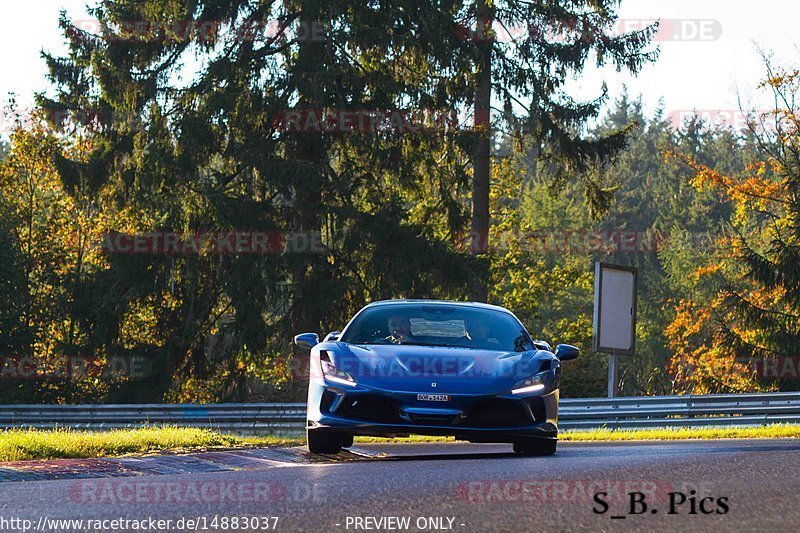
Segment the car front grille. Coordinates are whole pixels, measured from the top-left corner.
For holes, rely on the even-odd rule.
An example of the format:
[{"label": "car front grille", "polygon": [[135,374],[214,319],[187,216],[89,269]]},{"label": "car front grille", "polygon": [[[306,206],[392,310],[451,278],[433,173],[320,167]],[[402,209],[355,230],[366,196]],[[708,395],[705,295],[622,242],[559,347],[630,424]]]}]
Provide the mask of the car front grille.
[{"label": "car front grille", "polygon": [[447,414],[448,415],[418,414],[414,414],[408,413],[408,416],[411,422],[421,425],[450,426],[454,424],[457,418],[455,415]]},{"label": "car front grille", "polygon": [[[466,417],[461,420],[459,425],[469,427],[487,428],[498,427],[510,427],[531,425],[533,421],[528,413],[528,409],[527,405],[521,401],[502,399],[491,399],[482,401],[478,403],[466,412]],[[542,398],[533,398],[540,400]],[[537,417],[536,421],[540,421]]]},{"label": "car front grille", "polygon": [[334,414],[349,418],[380,423],[402,423],[403,421],[399,416],[399,412],[398,407],[395,401],[389,398],[378,395],[361,394],[346,397]]},{"label": "car front grille", "polygon": [[331,413],[332,398],[323,397],[322,410],[336,416],[369,422],[388,424],[414,424],[418,425],[486,428],[522,427],[546,421],[546,411],[543,399],[539,397],[518,400],[495,398],[480,400],[468,407],[464,408],[463,415],[457,416],[450,414],[431,414],[408,413],[402,410],[399,403],[394,399],[376,394],[352,394],[346,396],[338,407]]}]

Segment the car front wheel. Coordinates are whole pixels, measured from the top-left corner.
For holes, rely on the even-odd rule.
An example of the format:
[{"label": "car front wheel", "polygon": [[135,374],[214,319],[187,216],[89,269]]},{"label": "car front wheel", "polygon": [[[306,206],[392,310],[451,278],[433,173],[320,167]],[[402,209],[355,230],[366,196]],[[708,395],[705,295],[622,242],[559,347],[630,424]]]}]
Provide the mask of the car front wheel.
[{"label": "car front wheel", "polygon": [[543,456],[555,454],[557,445],[557,439],[541,439],[533,438],[513,443],[513,449],[515,453],[526,456]]},{"label": "car front wheel", "polygon": [[340,434],[329,430],[321,429],[309,429],[307,431],[307,445],[310,452],[318,454],[335,454],[340,452],[342,448],[342,438]]},{"label": "car front wheel", "polygon": [[353,446],[354,440],[354,435],[352,434],[343,434],[341,437],[342,447],[345,448],[349,448]]}]

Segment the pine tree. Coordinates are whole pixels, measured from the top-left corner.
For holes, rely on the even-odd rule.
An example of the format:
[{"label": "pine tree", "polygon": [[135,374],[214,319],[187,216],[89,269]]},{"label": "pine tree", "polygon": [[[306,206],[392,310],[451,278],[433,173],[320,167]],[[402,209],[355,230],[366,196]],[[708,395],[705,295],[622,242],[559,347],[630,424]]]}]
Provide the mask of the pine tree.
[{"label": "pine tree", "polygon": [[[798,72],[774,71],[767,61],[769,76],[762,86],[770,89],[777,104],[773,112],[750,116],[750,130],[744,138],[758,147],[758,159],[738,173],[719,172],[691,155],[678,156],[694,173],[693,184],[698,188],[712,190],[733,207],[729,227],[729,235],[720,241],[713,261],[697,269],[696,274],[711,288],[680,304],[685,310],[677,319],[695,322],[687,331],[706,332],[700,356],[718,367],[716,373],[708,371],[708,379],[717,382],[737,379],[751,388],[759,364],[772,360],[772,367],[783,364],[775,358],[796,356],[800,347],[800,252],[800,153],[798,111],[793,105],[798,91]],[[684,382],[702,385],[702,377],[694,376],[690,364],[683,360],[688,354],[677,353],[674,362],[676,368],[685,370]]]},{"label": "pine tree", "polygon": [[[71,45],[68,57],[45,56],[52,81],[59,88],[56,98],[38,97],[50,117],[64,118],[61,125],[89,138],[94,151],[82,162],[62,155],[56,161],[67,191],[94,199],[108,218],[125,220],[127,232],[176,231],[183,233],[245,229],[321,235],[326,253],[109,257],[110,268],[88,280],[78,318],[90,334],[82,349],[89,352],[149,354],[157,364],[160,381],[148,383],[157,391],[167,390],[174,376],[207,376],[213,371],[231,381],[248,369],[265,372],[266,362],[286,358],[293,333],[337,329],[367,300],[401,296],[459,296],[474,274],[471,260],[452,243],[465,221],[459,190],[467,180],[458,142],[445,124],[410,132],[394,123],[357,132],[291,129],[286,114],[318,118],[328,112],[383,113],[402,119],[404,110],[447,109],[448,81],[431,76],[431,60],[444,61],[452,49],[434,30],[453,18],[449,2],[433,7],[411,1],[384,5],[306,0],[281,2],[148,0],[141,2],[105,0],[94,11],[100,31],[73,26],[64,14],[60,23]],[[122,340],[131,313],[140,313],[143,305],[159,326],[162,341]],[[213,332],[235,339],[236,346],[212,361],[204,341]],[[445,41],[457,42],[455,31]]]},{"label": "pine tree", "polygon": [[[592,57],[597,67],[610,65],[636,73],[648,62],[655,60],[657,52],[646,50],[658,25],[626,33],[616,31],[618,0],[563,2],[554,1],[538,2],[507,0],[496,2],[477,0],[474,6],[468,5],[458,13],[467,17],[455,22],[463,28],[476,28],[465,32],[471,45],[466,47],[466,54],[474,58],[474,90],[475,138],[472,190],[472,226],[473,252],[481,255],[489,250],[489,184],[491,173],[490,147],[491,127],[489,104],[494,99],[501,105],[502,119],[495,126],[510,132],[517,140],[527,136],[534,158],[555,169],[554,181],[558,186],[570,179],[580,179],[583,183],[588,203],[595,212],[605,210],[613,193],[596,177],[596,171],[602,168],[624,148],[631,123],[599,136],[588,135],[586,124],[599,116],[607,96],[605,84],[596,100],[585,102],[576,101],[566,94],[565,87],[570,77],[579,76],[587,67]],[[479,284],[474,293],[478,299],[486,299],[486,286]]]},{"label": "pine tree", "polygon": [[800,86],[797,72],[773,72],[770,67],[770,76],[765,85],[771,89],[780,106],[764,119],[776,125],[774,134],[761,133],[764,122],[752,125],[764,150],[764,161],[754,167],[755,176],[744,176],[732,183],[723,179],[726,191],[743,208],[753,209],[749,223],[761,221],[765,230],[750,234],[747,222],[741,223],[732,241],[736,256],[744,267],[744,283],[725,281],[721,307],[729,317],[719,321],[722,335],[738,354],[751,357],[778,356],[796,356],[800,351],[800,230],[800,121],[794,103]]}]

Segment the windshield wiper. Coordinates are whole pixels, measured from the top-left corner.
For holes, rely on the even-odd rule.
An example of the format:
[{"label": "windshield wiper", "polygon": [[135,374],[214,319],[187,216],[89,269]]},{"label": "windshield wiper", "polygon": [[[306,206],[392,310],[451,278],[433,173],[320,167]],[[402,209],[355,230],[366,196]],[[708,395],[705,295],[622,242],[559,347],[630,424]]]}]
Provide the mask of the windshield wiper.
[{"label": "windshield wiper", "polygon": [[414,342],[402,342],[402,341],[398,343],[392,343],[396,345],[419,346],[432,346],[434,345],[424,343]]}]

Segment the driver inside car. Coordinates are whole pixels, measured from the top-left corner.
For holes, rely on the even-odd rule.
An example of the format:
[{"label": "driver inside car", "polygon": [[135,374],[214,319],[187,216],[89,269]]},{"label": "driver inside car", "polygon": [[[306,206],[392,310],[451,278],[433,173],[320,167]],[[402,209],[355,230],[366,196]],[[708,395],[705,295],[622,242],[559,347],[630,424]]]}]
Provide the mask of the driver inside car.
[{"label": "driver inside car", "polygon": [[388,341],[395,344],[401,344],[408,341],[412,338],[410,321],[408,317],[397,315],[393,315],[387,320],[387,324],[390,334],[386,339]]},{"label": "driver inside car", "polygon": [[490,337],[490,330],[487,324],[481,320],[467,320],[465,336],[473,345],[494,349],[500,345],[499,341],[494,337]]}]

